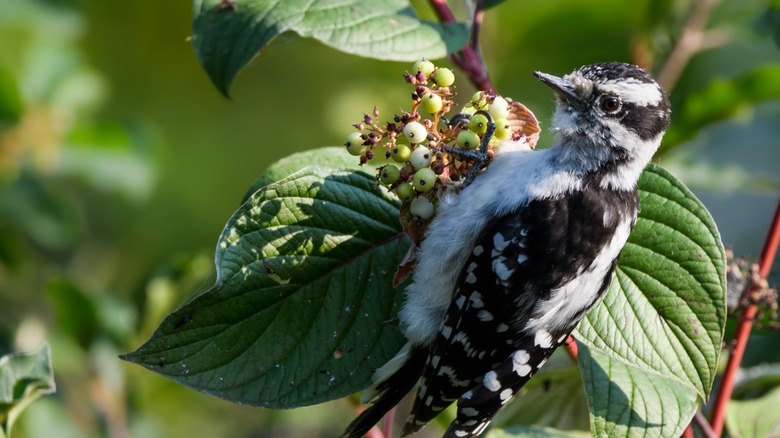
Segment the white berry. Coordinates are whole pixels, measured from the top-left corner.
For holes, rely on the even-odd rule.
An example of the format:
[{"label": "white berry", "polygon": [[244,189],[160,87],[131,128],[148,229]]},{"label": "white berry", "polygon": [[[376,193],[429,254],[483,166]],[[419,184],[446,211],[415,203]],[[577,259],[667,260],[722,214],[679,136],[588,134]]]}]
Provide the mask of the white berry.
[{"label": "white berry", "polygon": [[411,154],[410,160],[409,160],[413,167],[417,169],[427,168],[433,160],[433,155],[432,151],[428,148],[424,146],[419,146],[413,150]]},{"label": "white berry", "polygon": [[427,138],[427,130],[420,122],[413,121],[406,124],[406,125],[403,129],[403,133],[410,142],[414,144],[424,142]]},{"label": "white berry", "polygon": [[428,219],[432,217],[434,213],[434,207],[433,203],[424,197],[417,197],[411,201],[410,206],[410,212],[414,215],[419,217],[422,219]]}]

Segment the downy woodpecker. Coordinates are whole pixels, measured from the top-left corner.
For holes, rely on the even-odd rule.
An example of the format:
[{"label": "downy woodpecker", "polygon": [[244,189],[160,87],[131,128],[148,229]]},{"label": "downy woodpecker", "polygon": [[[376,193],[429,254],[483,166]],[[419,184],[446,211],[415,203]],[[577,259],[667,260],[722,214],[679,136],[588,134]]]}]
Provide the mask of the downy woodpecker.
[{"label": "downy woodpecker", "polygon": [[416,398],[402,435],[415,432],[456,400],[458,413],[444,437],[471,437],[481,435],[493,417],[541,367],[608,287],[619,255],[636,220],[639,204],[637,180],[659,145],[670,120],[670,104],[666,93],[644,70],[632,65],[612,62],[585,66],[561,78],[538,72],[534,75],[555,92],[557,106],[553,117],[554,147],[534,152],[509,141],[502,144],[491,165],[457,195],[445,196],[419,250],[418,260],[400,317],[408,343],[386,364],[375,372],[375,385],[363,394],[373,402],[345,431],[347,437],[361,437],[410,391],[417,386]]}]

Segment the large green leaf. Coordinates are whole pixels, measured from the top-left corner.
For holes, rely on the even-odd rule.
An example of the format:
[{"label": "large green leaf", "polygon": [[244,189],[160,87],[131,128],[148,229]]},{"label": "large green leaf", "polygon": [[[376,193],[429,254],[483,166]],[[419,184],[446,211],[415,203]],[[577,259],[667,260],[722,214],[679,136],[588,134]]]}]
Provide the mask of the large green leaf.
[{"label": "large green leaf", "polygon": [[590,351],[583,343],[578,358],[591,412],[591,435],[596,436],[624,437],[628,436],[659,437],[663,438],[680,436],[698,407],[696,392],[690,386],[680,384],[679,379],[663,376],[644,368],[629,366],[626,361],[601,353],[597,350]]},{"label": "large green leaf", "polygon": [[230,219],[219,240],[216,257],[217,281],[214,288],[169,315],[148,341],[125,358],[192,388],[240,403],[276,408],[285,408],[313,404],[348,395],[366,387],[374,370],[388,360],[404,342],[393,320],[398,310],[400,295],[392,286],[393,268],[409,246],[400,229],[396,201],[375,186],[373,178],[365,173],[321,168],[310,168],[264,187],[250,197]]},{"label": "large green leaf", "polygon": [[578,327],[576,335],[588,347],[579,360],[589,400],[593,430],[622,436],[627,435],[678,436],[696,410],[696,396],[706,400],[714,378],[725,325],[725,256],[718,232],[707,210],[682,183],[657,166],[648,166],[639,183],[642,208],[636,226],[621,255],[615,276],[601,305],[594,307]]},{"label": "large green leaf", "polygon": [[407,0],[245,0],[238,2],[234,0],[194,0],[194,29],[193,42],[197,55],[216,87],[226,95],[233,78],[254,56],[276,36],[287,31],[293,31],[302,36],[314,38],[338,50],[362,56],[386,60],[411,61],[423,58],[441,58],[465,46],[468,38],[468,28],[462,24],[441,24],[423,21],[418,18]]},{"label": "large green leaf", "polygon": [[9,437],[14,422],[25,408],[41,396],[55,392],[55,386],[51,362],[49,345],[45,345],[37,351],[30,353],[13,353],[0,357],[0,438]]}]

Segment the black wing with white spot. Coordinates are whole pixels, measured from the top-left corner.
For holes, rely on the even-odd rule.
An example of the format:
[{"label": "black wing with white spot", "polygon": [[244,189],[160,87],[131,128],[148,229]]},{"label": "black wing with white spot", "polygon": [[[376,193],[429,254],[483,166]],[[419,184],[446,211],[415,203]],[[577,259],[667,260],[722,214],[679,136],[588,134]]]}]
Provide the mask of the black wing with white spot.
[{"label": "black wing with white spot", "polygon": [[[576,319],[565,324],[528,330],[529,321],[540,302],[548,300],[552,291],[560,289],[591,268],[603,247],[611,241],[619,222],[634,219],[636,202],[629,202],[636,196],[618,200],[627,208],[616,208],[601,196],[595,204],[585,190],[560,199],[533,201],[519,210],[495,220],[482,231],[460,275],[458,286],[422,377],[420,388],[404,434],[416,431],[454,401],[459,400],[459,414],[446,436],[474,436],[482,432],[493,416],[540,367],[576,325],[580,318],[607,286],[616,258],[608,260],[607,274],[588,290],[582,290],[581,311]],[[610,210],[616,220],[605,221],[605,210]]]}]

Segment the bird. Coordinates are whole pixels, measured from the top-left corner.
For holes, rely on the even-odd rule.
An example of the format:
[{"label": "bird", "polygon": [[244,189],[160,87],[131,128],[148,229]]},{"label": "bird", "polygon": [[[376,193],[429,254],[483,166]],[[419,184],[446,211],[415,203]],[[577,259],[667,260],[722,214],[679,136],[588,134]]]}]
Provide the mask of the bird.
[{"label": "bird", "polygon": [[401,434],[405,436],[417,431],[453,403],[457,403],[457,415],[443,435],[447,438],[479,437],[494,416],[542,366],[608,288],[619,256],[635,223],[640,206],[637,181],[659,146],[670,121],[671,108],[667,92],[639,66],[617,62],[586,65],[560,77],[538,71],[533,74],[554,92],[556,105],[552,119],[553,147],[530,151],[519,142],[504,141],[489,166],[458,194],[444,195],[418,251],[416,265],[398,318],[407,341],[397,354],[374,373],[373,386],[363,392],[363,399],[371,404],[347,427],[343,437],[361,437],[408,393],[416,389],[413,406]]}]

